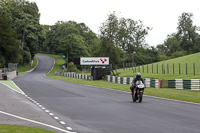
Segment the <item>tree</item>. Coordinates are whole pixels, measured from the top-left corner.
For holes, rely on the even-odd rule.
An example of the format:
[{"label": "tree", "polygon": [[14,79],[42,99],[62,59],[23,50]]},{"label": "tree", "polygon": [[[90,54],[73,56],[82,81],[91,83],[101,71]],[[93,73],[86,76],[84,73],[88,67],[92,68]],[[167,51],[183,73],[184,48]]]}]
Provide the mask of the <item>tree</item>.
[{"label": "tree", "polygon": [[9,63],[10,62],[17,63],[19,58],[19,40],[18,42],[17,37],[15,29],[13,29],[13,24],[12,15],[7,8],[0,7],[0,40],[0,56],[1,60],[0,61],[0,65],[4,65]]},{"label": "tree", "polygon": [[181,39],[181,44],[180,44],[183,50],[187,51],[188,54],[191,53],[199,52],[200,50],[199,34],[196,32],[199,31],[199,27],[193,25],[193,20],[192,22],[193,16],[193,14],[191,13],[181,13],[183,14],[179,17],[178,24],[178,28],[177,26],[178,31],[177,34],[179,38],[180,41]]},{"label": "tree", "polygon": [[[114,12],[109,15],[108,14],[108,18],[100,27],[100,31],[101,45],[103,45],[99,48],[103,49],[100,51],[106,55],[108,55],[109,51],[111,53],[113,54],[109,56],[115,55],[115,59],[112,60],[116,60],[112,63],[119,63],[120,60],[119,51],[122,51],[119,49],[121,49],[127,54],[131,54],[136,51],[138,52],[142,50],[139,49],[143,49],[145,45],[145,37],[150,29],[149,27],[145,27],[142,22],[143,21],[135,21],[131,19],[119,18],[117,16],[115,12]],[[146,61],[140,61],[144,63]],[[142,53],[140,54],[145,57]],[[114,52],[118,52],[118,53],[112,53]],[[108,53],[105,53],[106,50]],[[105,49],[108,48],[110,49]],[[141,53],[136,53],[139,54]]]},{"label": "tree", "polygon": [[87,48],[84,44],[84,41],[82,36],[81,36],[73,33],[66,36],[62,36],[62,34],[59,41],[60,45],[59,47],[64,51],[60,51],[65,55],[68,55],[69,57],[69,61],[72,61],[74,58],[79,57],[85,57],[89,56],[89,54],[87,50]]},{"label": "tree", "polygon": [[120,55],[121,51],[120,48],[116,47],[115,47],[114,43],[102,37],[101,40],[101,44],[99,50],[100,48],[98,56],[108,57],[110,58],[110,62],[111,64],[116,65],[120,63]]},{"label": "tree", "polygon": [[108,14],[108,19],[104,22],[100,28],[100,36],[102,36],[108,40],[114,43],[115,46],[121,48],[129,53],[131,53],[140,47],[143,47],[145,43],[145,37],[150,29],[149,27],[145,27],[142,22],[143,21],[135,21],[131,19],[126,19],[122,17],[123,18],[118,18],[116,13],[114,12],[109,15]]},{"label": "tree", "polygon": [[5,7],[9,9],[12,15],[13,21],[13,26],[16,30],[17,31],[18,39],[21,43],[21,49],[24,50],[28,51],[32,54],[31,55],[32,60],[33,58],[37,52],[41,44],[43,44],[44,38],[42,35],[42,29],[39,23],[39,18],[40,16],[38,8],[36,4],[37,3],[27,1],[25,0],[4,0],[3,5]]},{"label": "tree", "polygon": [[46,34],[46,42],[50,50],[50,51],[54,51],[57,53],[61,53],[67,56],[67,53],[71,61],[76,57],[81,57],[93,55],[96,55],[98,50],[95,49],[98,48],[99,40],[96,35],[96,34],[91,31],[84,23],[77,23],[73,21],[64,22],[62,21],[58,21],[56,24],[50,27]]}]

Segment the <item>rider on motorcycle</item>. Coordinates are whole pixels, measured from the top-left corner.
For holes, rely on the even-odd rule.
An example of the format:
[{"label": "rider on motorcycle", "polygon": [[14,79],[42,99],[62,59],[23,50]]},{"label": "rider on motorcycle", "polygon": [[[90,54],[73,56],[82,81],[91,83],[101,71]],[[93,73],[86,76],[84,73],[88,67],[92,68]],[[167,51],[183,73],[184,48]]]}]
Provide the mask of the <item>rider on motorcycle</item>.
[{"label": "rider on motorcycle", "polygon": [[[135,89],[136,85],[136,82],[139,80],[141,80],[145,87],[145,83],[143,78],[142,78],[140,73],[137,73],[135,78],[134,78],[132,82],[132,87],[131,85],[130,89],[132,93],[136,91]],[[134,91],[133,92],[133,90],[134,90]]]}]

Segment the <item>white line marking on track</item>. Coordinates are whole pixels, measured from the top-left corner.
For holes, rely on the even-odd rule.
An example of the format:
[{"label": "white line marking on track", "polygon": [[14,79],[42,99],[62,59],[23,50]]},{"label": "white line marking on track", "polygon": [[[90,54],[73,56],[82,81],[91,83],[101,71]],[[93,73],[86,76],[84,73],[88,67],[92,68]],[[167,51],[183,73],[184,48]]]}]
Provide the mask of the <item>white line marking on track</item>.
[{"label": "white line marking on track", "polygon": [[66,123],[62,121],[59,122],[64,125],[66,124]]},{"label": "white line marking on track", "polygon": [[53,129],[54,129],[67,133],[75,133],[77,132],[72,132],[59,128],[52,125],[47,124],[33,120],[22,117],[8,113],[1,111],[0,112],[0,113],[5,115],[20,119],[26,121],[41,125],[52,128]]},{"label": "white line marking on track", "polygon": [[53,113],[49,113],[49,115],[53,116],[54,114]]},{"label": "white line marking on track", "polygon": [[72,130],[72,128],[71,127],[67,127],[66,126],[67,130]]},{"label": "white line marking on track", "polygon": [[50,111],[49,110],[45,110],[45,112],[49,113]]},{"label": "white line marking on track", "polygon": [[58,117],[54,117],[54,119],[58,120],[59,118]]}]

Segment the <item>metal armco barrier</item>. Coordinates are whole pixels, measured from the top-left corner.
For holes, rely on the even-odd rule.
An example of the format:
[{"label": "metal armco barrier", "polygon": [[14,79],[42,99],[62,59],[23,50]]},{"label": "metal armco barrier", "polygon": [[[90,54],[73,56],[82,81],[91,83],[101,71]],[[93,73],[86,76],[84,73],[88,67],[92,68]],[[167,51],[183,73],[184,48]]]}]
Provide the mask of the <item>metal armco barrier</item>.
[{"label": "metal armco barrier", "polygon": [[171,79],[169,80],[168,81],[168,88],[185,89],[194,90],[200,90],[200,79]]},{"label": "metal armco barrier", "polygon": [[[110,82],[122,84],[126,84],[131,85],[133,78],[134,77],[122,77],[108,76],[107,74],[106,79],[106,80]],[[143,79],[145,80],[146,87],[148,87],[161,88],[161,81],[158,79],[154,79],[147,78]]]},{"label": "metal armco barrier", "polygon": [[89,80],[93,80],[93,76],[84,75],[73,73],[75,72],[63,72],[65,73],[59,72],[55,72],[55,75],[62,75],[62,76],[75,78]]}]

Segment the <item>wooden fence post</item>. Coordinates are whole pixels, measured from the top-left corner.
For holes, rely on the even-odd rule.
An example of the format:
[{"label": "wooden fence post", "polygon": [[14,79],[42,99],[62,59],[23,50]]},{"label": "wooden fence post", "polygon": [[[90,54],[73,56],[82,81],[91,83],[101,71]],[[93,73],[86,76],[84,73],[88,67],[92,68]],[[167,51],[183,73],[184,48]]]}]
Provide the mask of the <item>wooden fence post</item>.
[{"label": "wooden fence post", "polygon": [[167,63],[167,72],[169,75],[169,67]]},{"label": "wooden fence post", "polygon": [[144,72],[144,64],[143,66],[143,74]]},{"label": "wooden fence post", "polygon": [[158,63],[157,65],[157,75],[158,73]]},{"label": "wooden fence post", "polygon": [[180,66],[180,62],[179,65],[179,74],[181,74]]},{"label": "wooden fence post", "polygon": [[137,65],[135,63],[135,72],[136,74],[136,69]]},{"label": "wooden fence post", "polygon": [[187,62],[186,64],[186,76],[187,74]]},{"label": "wooden fence post", "polygon": [[132,70],[134,70],[134,67],[132,62]]}]

